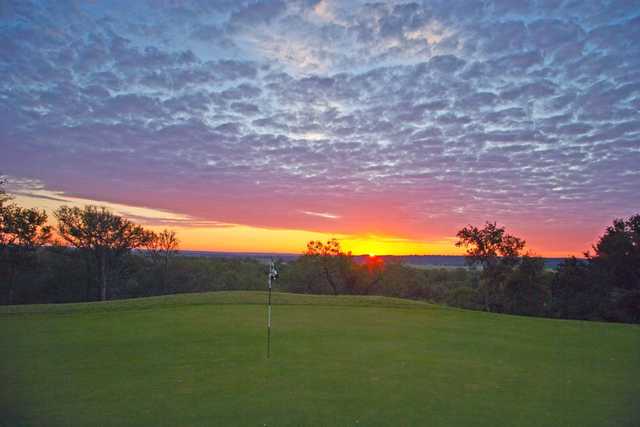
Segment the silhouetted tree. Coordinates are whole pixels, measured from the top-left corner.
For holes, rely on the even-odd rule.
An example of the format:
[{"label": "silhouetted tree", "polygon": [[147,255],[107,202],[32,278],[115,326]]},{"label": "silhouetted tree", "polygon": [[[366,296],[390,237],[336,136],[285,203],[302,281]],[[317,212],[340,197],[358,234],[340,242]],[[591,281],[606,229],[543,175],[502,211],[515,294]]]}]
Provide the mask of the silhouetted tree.
[{"label": "silhouetted tree", "polygon": [[544,259],[537,257],[531,257],[525,254],[507,277],[505,282],[503,303],[505,312],[515,314],[539,316],[544,315],[548,307],[548,303],[550,295],[549,289],[551,276],[545,274],[544,265]]},{"label": "silhouetted tree", "polygon": [[9,201],[11,198],[6,192],[5,188],[4,190],[4,185],[6,185],[6,179],[1,176],[0,177],[0,207],[2,207],[3,206],[5,202]]},{"label": "silhouetted tree", "polygon": [[496,223],[487,222],[483,228],[469,225],[458,232],[456,246],[463,246],[467,248],[466,259],[470,265],[478,265],[482,267],[480,291],[486,311],[501,311],[503,307],[503,294],[506,278],[519,261],[520,254],[525,245],[525,241],[506,232],[504,227],[497,227]]},{"label": "silhouetted tree", "polygon": [[384,267],[381,277],[380,283],[377,287],[380,293],[387,296],[413,298],[426,298],[427,296],[422,291],[421,282],[422,276],[418,270],[404,265],[400,262],[389,262]]},{"label": "silhouetted tree", "polygon": [[351,253],[344,253],[341,249],[339,241],[333,237],[325,243],[318,241],[312,241],[308,242],[306,250],[302,256],[307,258],[302,262],[311,261],[307,264],[315,264],[319,266],[326,281],[335,295],[337,295],[341,289],[347,272],[352,262],[351,257]]},{"label": "silhouetted tree", "polygon": [[160,288],[162,293],[167,293],[166,284],[169,266],[171,259],[178,253],[179,242],[174,231],[166,230],[166,229],[159,233],[155,233],[151,232],[149,241],[146,246],[151,257],[154,263],[159,267],[161,272],[160,277]]},{"label": "silhouetted tree", "polygon": [[377,289],[383,278],[386,270],[385,262],[382,257],[374,256],[369,256],[365,258],[363,266],[357,270],[362,270],[362,274],[360,274],[353,293],[366,295],[377,292]]},{"label": "silhouetted tree", "polygon": [[580,319],[603,320],[606,310],[608,288],[603,285],[604,279],[588,260],[580,260],[572,256],[559,265],[554,275],[551,287],[551,301],[550,316],[571,319]]},{"label": "silhouetted tree", "polygon": [[326,285],[321,265],[315,257],[307,256],[302,256],[285,266],[280,272],[280,279],[276,282],[276,286],[284,286],[289,292],[318,294],[325,292]]},{"label": "silhouetted tree", "polygon": [[20,207],[15,204],[3,204],[7,199],[6,196],[0,208],[0,259],[6,278],[8,294],[6,299],[10,305],[13,301],[15,277],[19,270],[31,264],[36,250],[47,243],[51,236],[51,227],[46,225],[47,217],[46,213],[37,209]]},{"label": "silhouetted tree", "polygon": [[607,288],[608,300],[610,304],[610,309],[607,316],[614,320],[633,322],[640,322],[640,213],[627,219],[616,219],[611,226],[607,227],[605,233],[593,247],[594,255],[587,255],[591,264],[605,278],[601,285]]},{"label": "silhouetted tree", "polygon": [[552,295],[551,314],[558,317],[568,318],[633,322],[640,323],[640,215],[634,215],[627,219],[615,219],[593,247],[594,254],[586,253],[586,260],[579,260],[575,258],[569,258],[560,265],[552,283]]},{"label": "silhouetted tree", "polygon": [[97,280],[100,285],[100,300],[106,300],[108,296],[108,284],[112,273],[119,265],[125,255],[129,254],[132,249],[145,246],[152,238],[151,234],[141,227],[122,217],[114,214],[103,207],[87,206],[83,208],[64,206],[55,211],[58,222],[58,232],[61,238],[71,245],[90,254],[96,266]]},{"label": "silhouetted tree", "polygon": [[591,259],[606,269],[609,273],[609,280],[612,287],[621,288],[630,290],[640,288],[640,213],[626,220],[622,219],[615,219],[612,226],[607,227],[605,233],[593,247],[595,254]]},{"label": "silhouetted tree", "polygon": [[456,307],[475,310],[482,309],[483,306],[481,297],[477,290],[469,287],[463,286],[464,287],[455,288],[448,292],[446,300],[447,304]]}]

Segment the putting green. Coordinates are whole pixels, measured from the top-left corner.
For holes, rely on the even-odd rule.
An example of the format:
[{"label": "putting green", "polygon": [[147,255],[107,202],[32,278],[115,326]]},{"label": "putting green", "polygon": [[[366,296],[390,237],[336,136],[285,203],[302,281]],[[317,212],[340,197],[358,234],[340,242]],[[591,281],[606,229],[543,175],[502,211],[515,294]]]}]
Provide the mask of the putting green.
[{"label": "putting green", "polygon": [[517,317],[445,308],[417,302],[378,297],[340,297],[274,294],[272,359],[265,359],[266,345],[264,294],[256,292],[219,292],[100,303],[14,307],[0,307],[0,412],[2,425],[104,425],[331,426],[353,425],[484,426],[640,426],[640,330],[639,326]]}]

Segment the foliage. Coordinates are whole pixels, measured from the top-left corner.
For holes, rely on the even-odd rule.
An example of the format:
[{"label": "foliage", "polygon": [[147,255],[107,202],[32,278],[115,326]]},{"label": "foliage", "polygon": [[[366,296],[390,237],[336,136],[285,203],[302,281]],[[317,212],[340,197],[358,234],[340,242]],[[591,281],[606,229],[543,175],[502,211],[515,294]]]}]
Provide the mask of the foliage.
[{"label": "foliage", "polygon": [[520,254],[525,245],[525,241],[509,234],[507,234],[504,227],[497,227],[496,223],[487,222],[483,228],[469,225],[461,230],[457,233],[458,241],[455,246],[465,246],[467,249],[467,259],[471,265],[480,265],[486,270],[490,270],[498,267],[501,265],[514,265],[517,261]]},{"label": "foliage", "polygon": [[482,301],[481,296],[477,290],[469,287],[460,287],[452,290],[447,296],[447,303],[452,306],[461,308],[478,310],[482,308]]},{"label": "foliage", "polygon": [[292,264],[292,275],[287,277],[295,282],[292,290],[300,292],[303,288],[306,292],[317,293],[325,293],[329,291],[335,295],[342,294],[356,294],[365,295],[377,293],[379,286],[384,274],[385,267],[382,258],[370,257],[361,265],[355,262],[351,254],[343,252],[337,239],[333,238],[325,243],[318,241],[310,241],[307,245],[307,249],[299,259]]},{"label": "foliage", "polygon": [[574,258],[566,260],[559,268],[552,285],[552,315],[559,317],[595,320],[602,320],[640,323],[640,215],[634,215],[627,219],[615,219],[593,247],[594,254],[586,253],[587,258],[583,261]]},{"label": "foliage", "polygon": [[341,290],[354,289],[355,279],[351,272],[352,260],[351,253],[344,253],[341,249],[339,241],[334,238],[325,243],[318,241],[312,241],[308,242],[306,250],[303,255],[304,260],[303,263],[313,271],[319,272],[324,279],[325,285],[329,286],[333,294],[337,295]]},{"label": "foliage", "polygon": [[11,197],[9,196],[4,188],[4,184],[5,185],[7,181],[4,177],[0,176],[0,209],[7,201],[11,200]]},{"label": "foliage", "polygon": [[640,213],[627,219],[616,219],[611,226],[607,227],[605,233],[594,246],[595,255],[590,257],[591,261],[607,272],[607,281],[610,287],[631,290],[640,289]]},{"label": "foliage", "polygon": [[0,207],[0,266],[2,270],[2,276],[6,278],[7,289],[6,302],[12,304],[14,297],[14,287],[16,274],[21,270],[33,264],[36,251],[48,242],[51,236],[51,227],[46,225],[47,217],[46,213],[37,209],[31,209],[23,208],[14,204],[2,205]]},{"label": "foliage", "polygon": [[458,232],[456,246],[463,246],[467,248],[466,259],[471,266],[478,265],[482,267],[481,279],[479,288],[485,310],[502,312],[506,310],[509,302],[505,300],[506,295],[505,290],[508,280],[514,269],[520,261],[521,252],[525,245],[525,241],[517,237],[507,234],[504,227],[497,227],[496,223],[487,222],[483,228],[469,225]]},{"label": "foliage", "polygon": [[160,263],[165,264],[168,259],[176,255],[178,251],[179,242],[174,231],[166,230],[166,229],[159,233],[151,232],[149,241],[146,246],[147,251],[154,261]]},{"label": "foliage", "polygon": [[640,323],[640,215],[635,215],[627,219],[615,219],[593,247],[594,254],[587,253],[587,261],[567,260],[559,269],[553,283],[553,314],[558,317]]},{"label": "foliage", "polygon": [[51,236],[51,227],[46,225],[47,215],[43,210],[23,208],[14,204],[9,204],[0,208],[0,248],[4,249],[8,247],[22,247],[28,250],[33,250],[47,243]]},{"label": "foliage", "polygon": [[544,268],[544,260],[541,258],[524,255],[512,272],[507,276],[504,287],[503,310],[507,313],[536,316],[542,315],[546,314],[548,308],[550,296],[550,283],[551,275],[545,273]]},{"label": "foliage", "polygon": [[552,301],[550,313],[555,317],[575,319],[584,319],[601,320],[605,318],[607,294],[606,288],[600,285],[601,281],[595,273],[592,265],[587,261],[571,257],[563,262],[558,268],[551,285]]},{"label": "foliage", "polygon": [[[523,253],[525,241],[507,233],[504,227],[488,222],[482,228],[468,226],[459,231],[457,245],[467,247],[467,261],[473,268],[439,268],[422,270],[378,257],[356,258],[343,251],[337,239],[309,242],[303,256],[279,266],[280,278],[275,284],[276,289],[299,293],[344,295],[380,295],[425,300],[458,307],[522,315],[630,322],[640,322],[640,214],[624,220],[618,218],[604,233],[585,260],[568,259],[554,272],[545,270],[543,259]],[[4,198],[0,207],[0,269],[7,291],[2,302],[26,303],[87,301],[149,296],[165,294],[233,290],[259,290],[265,287],[267,266],[254,259],[231,259],[179,256],[179,242],[174,231],[151,232],[103,208],[88,206],[81,208],[62,207],[56,211],[58,234],[68,246],[49,244],[51,230],[42,211],[21,208]]]},{"label": "foliage", "polygon": [[176,255],[178,251],[179,243],[175,232],[166,229],[159,233],[151,232],[148,243],[146,244],[147,252],[150,256],[159,272],[160,293],[167,293],[167,288],[166,283],[169,270],[169,264]]},{"label": "foliage", "polygon": [[611,320],[630,322],[640,322],[640,213],[627,219],[616,219],[611,226],[607,227],[605,233],[593,247],[595,254],[588,257],[592,268],[601,279],[600,286],[606,288],[607,294],[608,309],[605,317]]},{"label": "foliage", "polygon": [[89,263],[93,262],[94,269],[97,273],[97,279],[100,284],[100,299],[105,301],[108,297],[108,282],[113,279],[112,275],[120,273],[118,268],[122,266],[121,259],[133,249],[147,245],[152,239],[152,235],[141,227],[122,217],[114,214],[103,207],[89,206],[83,208],[62,206],[55,213],[58,220],[58,233],[63,240],[87,255],[86,261]]}]

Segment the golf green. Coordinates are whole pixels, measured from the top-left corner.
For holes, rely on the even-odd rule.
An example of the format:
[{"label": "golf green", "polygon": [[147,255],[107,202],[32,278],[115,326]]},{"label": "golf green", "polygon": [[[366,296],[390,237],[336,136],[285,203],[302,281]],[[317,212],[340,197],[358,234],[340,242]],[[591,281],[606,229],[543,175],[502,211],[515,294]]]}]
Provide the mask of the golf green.
[{"label": "golf green", "polygon": [[5,425],[88,426],[92,425],[329,426],[640,426],[640,326],[520,317],[454,309],[409,301],[378,297],[340,297],[274,294],[271,359],[266,358],[266,314],[262,292],[219,292],[97,303],[11,307],[0,308],[0,424]]}]

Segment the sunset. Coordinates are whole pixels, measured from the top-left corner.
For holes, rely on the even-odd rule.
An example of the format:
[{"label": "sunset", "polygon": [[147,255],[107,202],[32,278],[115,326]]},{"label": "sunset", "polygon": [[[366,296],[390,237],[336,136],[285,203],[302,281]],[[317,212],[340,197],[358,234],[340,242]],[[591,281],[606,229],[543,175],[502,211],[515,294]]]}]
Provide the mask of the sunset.
[{"label": "sunset", "polygon": [[[631,215],[640,203],[638,87],[638,8],[629,3],[600,10],[595,4],[563,6],[517,2],[459,7],[452,3],[414,4],[322,1],[316,2],[170,2],[151,10],[139,2],[53,2],[31,7],[26,1],[2,6],[3,83],[0,172],[9,177],[8,190],[25,198],[25,205],[44,208],[79,198],[98,205],[117,204],[122,215],[146,210],[135,218],[151,226],[178,217],[185,249],[301,252],[309,236],[341,236],[351,251],[428,254],[463,253],[451,244],[459,227],[485,221],[497,221],[519,232],[537,254],[544,256],[578,255],[587,250],[611,219]],[[222,232],[218,225],[233,224]]]},{"label": "sunset", "polygon": [[419,426],[640,426],[640,165],[640,2],[630,0],[0,0],[0,347],[8,349],[0,371],[0,425],[21,425]]}]

